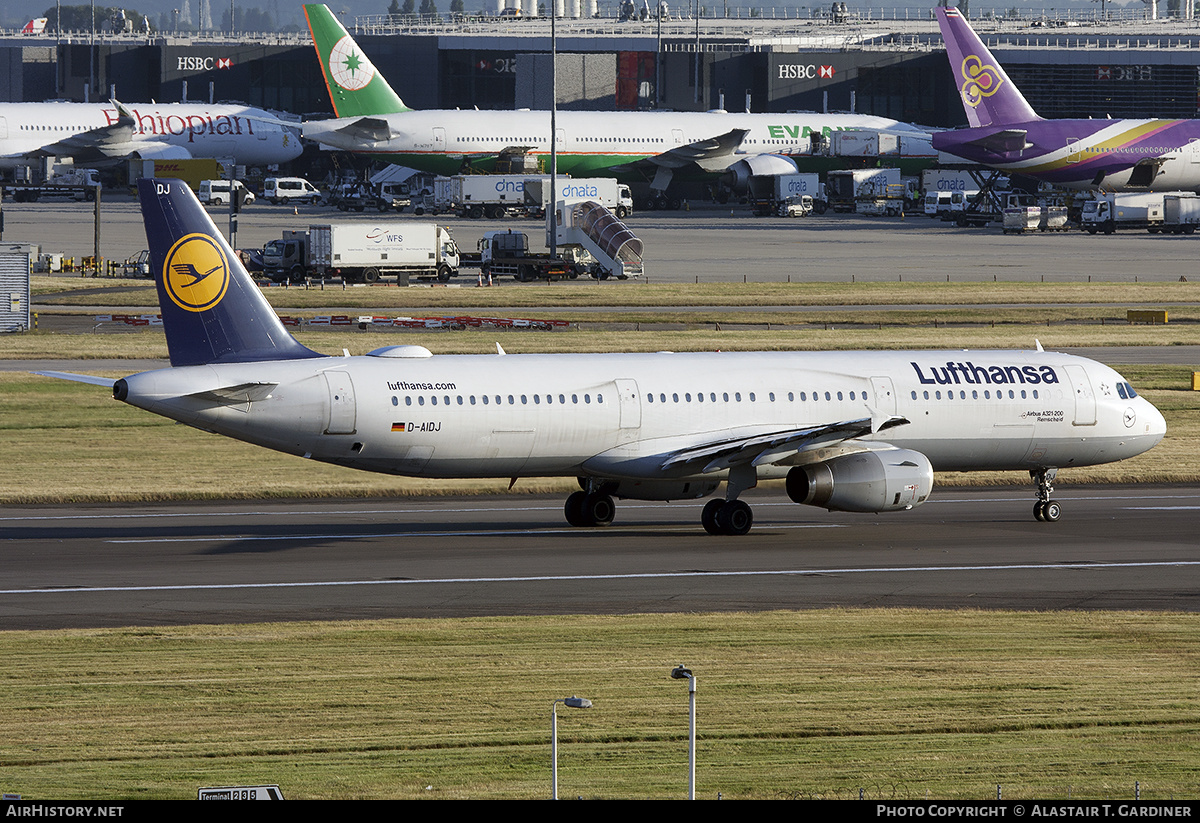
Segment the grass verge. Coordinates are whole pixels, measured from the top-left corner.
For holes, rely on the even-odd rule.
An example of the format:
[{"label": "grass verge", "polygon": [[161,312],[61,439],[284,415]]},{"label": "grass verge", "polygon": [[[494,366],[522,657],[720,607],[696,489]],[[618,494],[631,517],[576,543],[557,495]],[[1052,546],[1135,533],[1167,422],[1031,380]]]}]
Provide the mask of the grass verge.
[{"label": "grass verge", "polygon": [[684,661],[698,677],[698,796],[737,798],[856,797],[861,787],[869,799],[990,798],[1002,784],[1005,798],[1131,799],[1136,780],[1146,801],[1199,795],[1200,715],[1196,703],[1200,617],[1184,614],[945,612],[909,610],[825,610],[800,612],[420,620],[0,633],[0,701],[7,722],[0,748],[4,789],[31,798],[194,798],[198,786],[279,783],[288,798],[543,798],[549,795],[549,714],[552,700],[576,693],[595,701],[588,712],[559,708],[560,794],[590,798],[681,798],[686,792],[687,687],[668,678],[669,668]]}]

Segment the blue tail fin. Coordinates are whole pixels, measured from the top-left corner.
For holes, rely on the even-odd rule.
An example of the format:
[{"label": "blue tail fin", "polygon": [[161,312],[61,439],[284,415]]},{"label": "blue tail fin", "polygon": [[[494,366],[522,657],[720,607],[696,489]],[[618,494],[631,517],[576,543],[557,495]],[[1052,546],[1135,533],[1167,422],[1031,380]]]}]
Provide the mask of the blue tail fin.
[{"label": "blue tail fin", "polygon": [[172,366],[310,358],[323,356],[301,345],[290,335],[184,181],[173,179],[141,179],[138,184],[142,212]]}]

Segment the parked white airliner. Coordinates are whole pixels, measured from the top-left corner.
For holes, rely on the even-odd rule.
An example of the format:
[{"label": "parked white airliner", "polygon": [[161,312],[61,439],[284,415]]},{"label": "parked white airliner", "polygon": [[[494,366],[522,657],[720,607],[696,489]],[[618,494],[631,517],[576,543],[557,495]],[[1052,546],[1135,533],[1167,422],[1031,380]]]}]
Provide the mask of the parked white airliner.
[{"label": "parked white airliner", "polygon": [[302,151],[298,130],[266,110],[241,105],[165,104],[123,104],[115,101],[108,103],[0,103],[0,167],[12,168],[45,157],[73,158],[77,165],[104,163],[127,158],[157,159],[232,158],[236,164],[259,166],[283,163],[298,157]]},{"label": "parked white airliner", "polygon": [[[557,172],[581,177],[602,176],[650,183],[659,205],[678,208],[678,199],[664,195],[675,175],[708,177],[729,171],[734,189],[744,188],[747,175],[796,172],[796,158],[813,153],[813,136],[827,139],[834,131],[867,130],[895,132],[922,148],[918,153],[895,158],[922,167],[936,159],[928,131],[890,118],[841,112],[741,113],[734,112],[560,111],[557,115]],[[493,171],[500,155],[514,152],[538,157],[548,169],[550,112],[546,111],[409,110],[325,4],[303,6],[337,119],[305,122],[304,137],[330,147],[437,174],[457,175],[468,162],[474,170]]]},{"label": "parked white airliner", "polygon": [[[702,524],[713,534],[744,534],[752,525],[752,511],[738,496],[764,478],[784,478],[792,500],[840,511],[879,512],[909,509],[928,499],[935,470],[1028,470],[1038,483],[1037,519],[1057,521],[1061,507],[1049,494],[1058,468],[1102,464],[1138,455],[1156,445],[1165,434],[1164,417],[1113,369],[1089,359],[1040,351],[952,351],[594,354],[433,355],[422,346],[389,346],[364,356],[328,357],[311,351],[291,337],[187,186],[179,180],[140,180],[139,190],[172,367],[122,378],[112,386],[116,399],[193,426],[291,454],[370,471],[424,477],[578,477],[582,488],[566,500],[566,518],[576,526],[608,525],[614,517],[613,497],[673,501],[708,496],[725,480],[726,492],[703,507]],[[108,385],[99,377],[52,375]]]}]

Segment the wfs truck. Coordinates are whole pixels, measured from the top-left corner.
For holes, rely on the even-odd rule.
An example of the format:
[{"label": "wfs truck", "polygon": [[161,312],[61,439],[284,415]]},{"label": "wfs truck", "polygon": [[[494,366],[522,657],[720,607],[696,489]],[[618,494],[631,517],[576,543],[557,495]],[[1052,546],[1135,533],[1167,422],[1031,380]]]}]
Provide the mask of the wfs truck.
[{"label": "wfs truck", "polygon": [[306,231],[284,231],[281,239],[268,242],[263,251],[264,272],[274,282],[299,282],[311,277],[340,277],[345,282],[375,283],[385,277],[396,276],[398,284],[405,285],[412,274],[432,276],[443,282],[458,274],[461,253],[447,228],[434,223],[405,222],[392,224],[355,223],[311,226]]}]

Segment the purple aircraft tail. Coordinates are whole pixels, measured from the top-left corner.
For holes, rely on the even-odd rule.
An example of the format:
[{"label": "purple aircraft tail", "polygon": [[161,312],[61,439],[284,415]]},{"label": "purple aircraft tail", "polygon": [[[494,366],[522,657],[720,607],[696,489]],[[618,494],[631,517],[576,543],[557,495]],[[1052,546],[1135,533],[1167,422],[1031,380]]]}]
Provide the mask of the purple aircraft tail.
[{"label": "purple aircraft tail", "polygon": [[1001,126],[1032,121],[1040,119],[957,8],[936,8],[936,12],[950,63],[970,127]]}]

